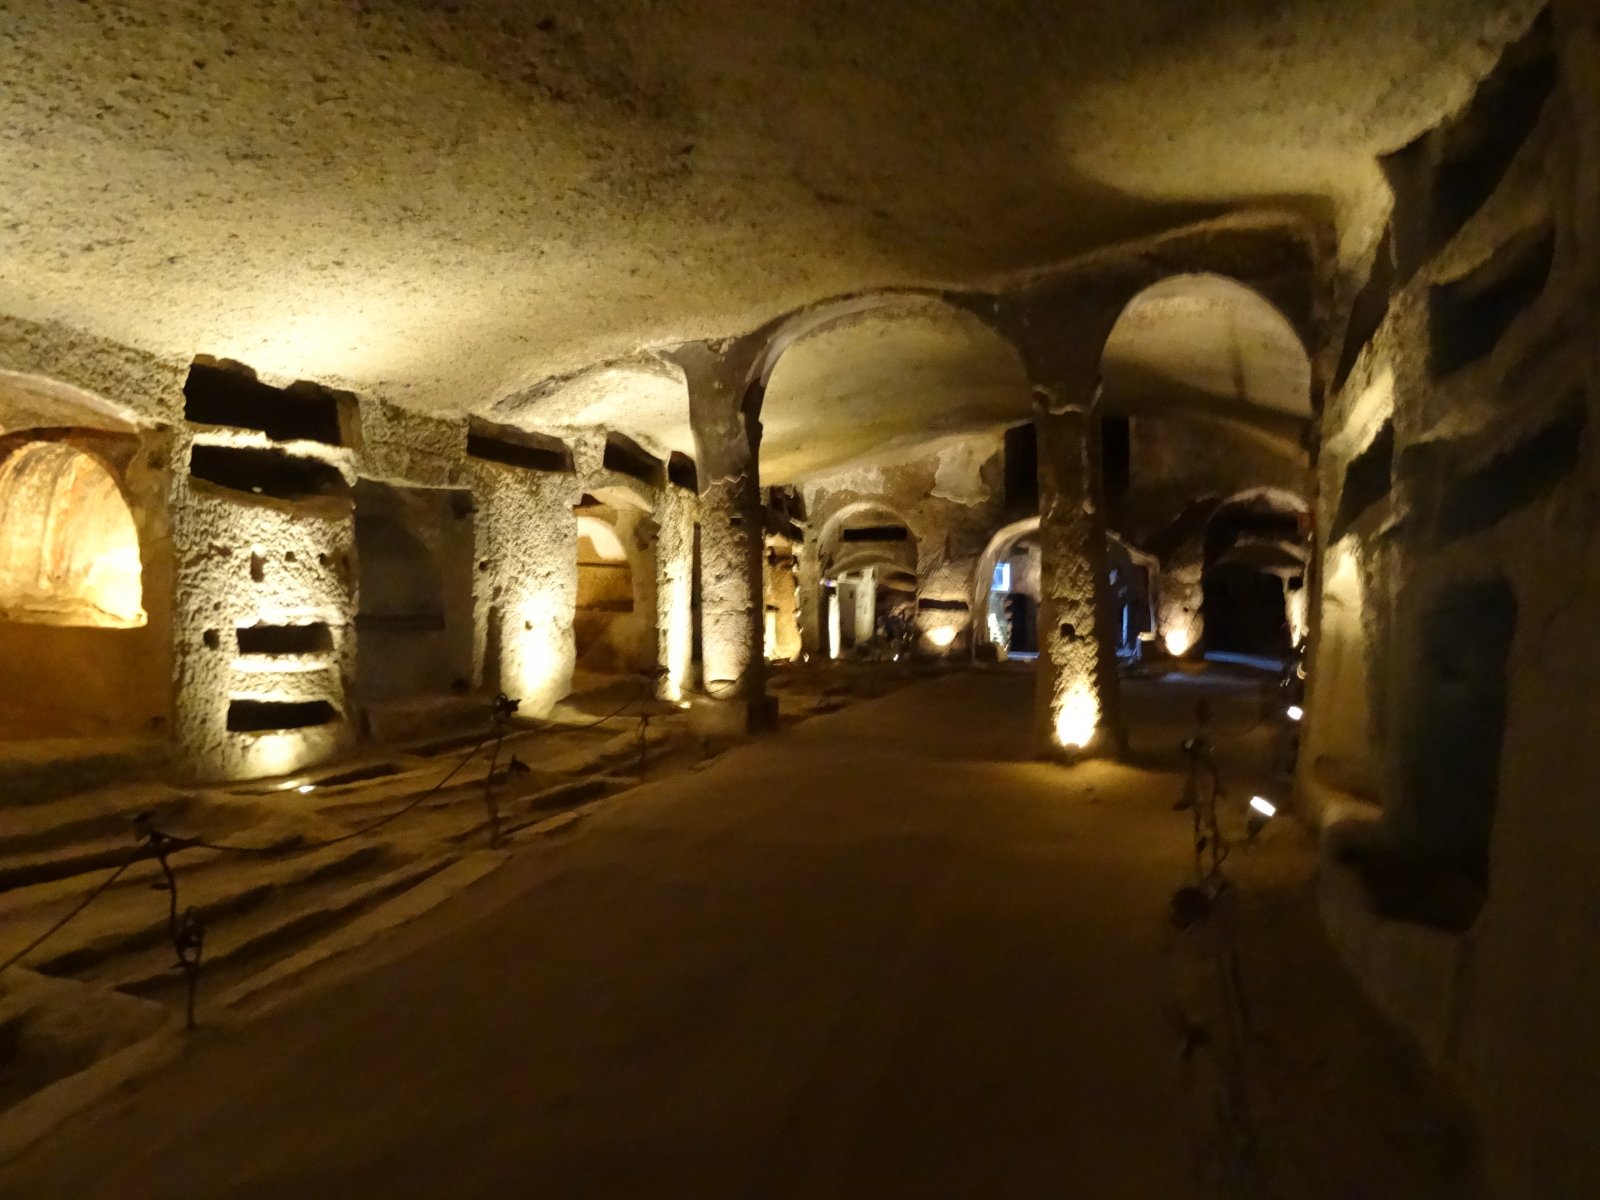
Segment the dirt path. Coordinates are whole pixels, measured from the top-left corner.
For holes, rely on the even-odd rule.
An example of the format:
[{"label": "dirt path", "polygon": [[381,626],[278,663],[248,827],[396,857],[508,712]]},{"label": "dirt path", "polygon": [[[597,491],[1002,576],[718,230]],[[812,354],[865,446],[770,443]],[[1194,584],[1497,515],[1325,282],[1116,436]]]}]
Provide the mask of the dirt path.
[{"label": "dirt path", "polygon": [[[2,1197],[144,1200],[511,1197],[861,1198],[1188,1197],[1206,1194],[1192,1174],[1189,1107],[1178,1086],[1165,915],[1167,897],[1189,864],[1188,827],[1172,810],[1174,778],[1149,770],[1095,765],[1072,773],[1022,760],[1030,677],[995,673],[944,678],[806,724],[614,801],[561,841],[541,843],[486,884],[295,999],[238,1027],[203,1031],[180,1063],[66,1128],[0,1176]],[[1285,844],[1269,882],[1292,892],[1305,852]],[[1310,953],[1313,970],[1333,970],[1306,924],[1278,922]],[[1353,1044],[1371,1042],[1369,1019],[1338,1008]],[[1174,721],[1166,699],[1150,707],[1156,745]],[[1350,1147],[1393,1142],[1382,1130],[1354,1135]],[[1321,1103],[1348,1105],[1333,1079]]]}]

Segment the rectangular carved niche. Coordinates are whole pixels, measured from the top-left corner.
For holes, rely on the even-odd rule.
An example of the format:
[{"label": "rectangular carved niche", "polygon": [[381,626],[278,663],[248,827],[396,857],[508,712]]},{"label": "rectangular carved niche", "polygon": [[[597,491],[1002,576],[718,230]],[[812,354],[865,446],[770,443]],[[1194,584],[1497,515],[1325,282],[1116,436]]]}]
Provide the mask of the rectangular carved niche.
[{"label": "rectangular carved niche", "polygon": [[185,420],[195,423],[260,431],[275,441],[310,440],[334,446],[344,445],[338,396],[312,384],[298,384],[281,389],[259,382],[246,369],[195,361],[184,384]]},{"label": "rectangular carved niche", "polygon": [[665,470],[662,462],[629,438],[616,432],[608,433],[602,464],[605,469],[627,475],[652,487],[661,487],[665,479]]},{"label": "rectangular carved niche", "polygon": [[349,497],[350,488],[339,468],[319,459],[292,455],[275,449],[214,445],[196,442],[190,452],[190,472],[193,477],[214,485],[250,495],[293,501],[319,497]]},{"label": "rectangular carved niche", "polygon": [[330,725],[341,719],[337,709],[328,700],[294,701],[273,701],[250,699],[235,699],[230,702],[227,715],[227,730],[236,733],[275,732]]},{"label": "rectangular carved niche", "polygon": [[570,473],[574,468],[571,450],[559,439],[481,420],[475,417],[469,421],[467,454],[472,457],[524,469],[549,472]]},{"label": "rectangular carved niche", "polygon": [[668,477],[673,484],[692,492],[698,492],[697,467],[693,458],[681,452],[673,451],[668,462]]},{"label": "rectangular carved niche", "polygon": [[301,655],[331,652],[334,646],[331,631],[326,622],[278,625],[264,624],[237,627],[236,633],[239,652],[243,655]]},{"label": "rectangular carved niche", "polygon": [[1536,302],[1544,290],[1554,263],[1555,233],[1550,226],[1509,242],[1480,267],[1459,279],[1433,287],[1429,295],[1431,366],[1437,376],[1449,375],[1489,356],[1515,320]]}]

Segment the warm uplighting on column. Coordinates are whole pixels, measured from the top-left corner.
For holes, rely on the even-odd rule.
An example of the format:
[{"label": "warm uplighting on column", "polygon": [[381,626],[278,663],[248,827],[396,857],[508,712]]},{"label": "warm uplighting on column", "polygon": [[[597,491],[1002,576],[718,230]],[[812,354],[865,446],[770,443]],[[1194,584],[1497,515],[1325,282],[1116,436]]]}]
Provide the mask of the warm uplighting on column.
[{"label": "warm uplighting on column", "polygon": [[661,606],[660,619],[662,627],[658,632],[661,644],[662,665],[665,670],[661,685],[661,698],[673,702],[682,701],[692,656],[693,623],[692,600],[692,580],[686,572],[679,572],[670,576],[660,600]]},{"label": "warm uplighting on column", "polygon": [[551,594],[535,594],[524,599],[521,604],[507,611],[503,628],[502,686],[506,693],[521,701],[523,710],[534,715],[543,715],[565,694],[569,682],[573,653],[570,627],[562,619],[562,596],[552,589]]},{"label": "warm uplighting on column", "polygon": [[764,615],[763,653],[765,658],[770,662],[777,656],[777,613],[769,608]]},{"label": "warm uplighting on column", "polygon": [[935,648],[942,651],[950,648],[957,638],[958,630],[954,625],[945,625],[928,629],[925,635],[928,642]]},{"label": "warm uplighting on column", "polygon": [[1091,743],[1099,726],[1100,708],[1098,700],[1087,681],[1080,681],[1070,686],[1062,695],[1056,698],[1053,725],[1055,740],[1060,747],[1071,749],[1083,749]]},{"label": "warm uplighting on column", "polygon": [[1167,651],[1172,657],[1180,657],[1187,652],[1191,644],[1190,636],[1187,630],[1174,628],[1167,631],[1164,635],[1164,644]]}]

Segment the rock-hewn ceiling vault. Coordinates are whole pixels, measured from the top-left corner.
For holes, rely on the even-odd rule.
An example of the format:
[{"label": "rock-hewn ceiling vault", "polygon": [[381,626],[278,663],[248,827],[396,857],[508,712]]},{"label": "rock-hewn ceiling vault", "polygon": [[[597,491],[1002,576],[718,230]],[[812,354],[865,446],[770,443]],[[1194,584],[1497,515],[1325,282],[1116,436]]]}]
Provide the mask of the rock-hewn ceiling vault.
[{"label": "rock-hewn ceiling vault", "polygon": [[[201,352],[241,359],[270,374],[322,379],[422,407],[483,409],[546,380],[655,345],[746,330],[792,306],[868,286],[972,284],[1242,202],[1284,198],[1338,218],[1354,244],[1383,205],[1374,155],[1399,146],[1462,100],[1538,6],[1533,0],[1288,0],[870,3],[863,0],[759,5],[740,0],[204,0],[8,0],[0,27],[0,309],[174,356]],[[660,386],[623,390],[659,405]]]}]

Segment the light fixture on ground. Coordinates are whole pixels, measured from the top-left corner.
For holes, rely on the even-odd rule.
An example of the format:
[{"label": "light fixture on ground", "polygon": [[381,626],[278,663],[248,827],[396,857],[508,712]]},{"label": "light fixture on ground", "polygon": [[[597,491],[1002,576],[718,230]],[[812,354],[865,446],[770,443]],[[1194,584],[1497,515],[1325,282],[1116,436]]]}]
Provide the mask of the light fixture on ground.
[{"label": "light fixture on ground", "polygon": [[1247,837],[1253,840],[1276,814],[1277,808],[1272,802],[1259,795],[1255,795],[1250,799],[1247,826]]},{"label": "light fixture on ground", "polygon": [[1169,654],[1174,657],[1181,657],[1190,648],[1190,639],[1187,631],[1179,629],[1171,629],[1164,634],[1164,645]]},{"label": "light fixture on ground", "polygon": [[1099,723],[1099,703],[1086,683],[1079,682],[1058,699],[1054,720],[1054,733],[1057,744],[1064,748],[1078,750],[1086,748],[1092,741]]},{"label": "light fixture on ground", "polygon": [[1289,705],[1286,710],[1286,715],[1289,720],[1297,722],[1303,719],[1304,715],[1304,711],[1302,707],[1298,705]]},{"label": "light fixture on ground", "polygon": [[946,625],[932,628],[927,631],[925,636],[930,644],[937,649],[942,650],[948,649],[956,639],[958,631],[955,626]]}]

